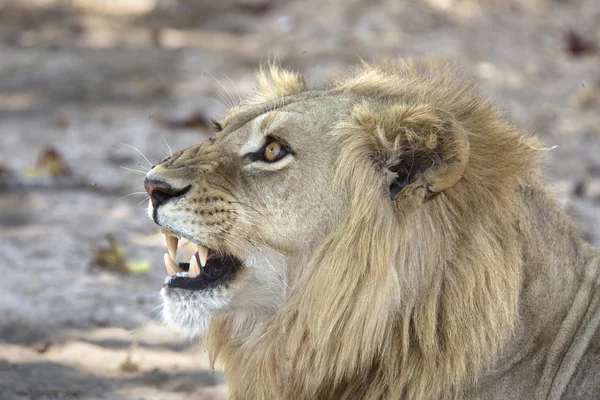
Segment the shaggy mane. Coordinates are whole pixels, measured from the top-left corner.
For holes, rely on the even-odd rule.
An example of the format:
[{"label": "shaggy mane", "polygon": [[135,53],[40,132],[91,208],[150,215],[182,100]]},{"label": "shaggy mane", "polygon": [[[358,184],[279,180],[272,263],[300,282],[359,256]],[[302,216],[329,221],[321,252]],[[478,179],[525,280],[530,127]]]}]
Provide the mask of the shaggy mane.
[{"label": "shaggy mane", "polygon": [[[432,68],[416,62],[392,62],[376,67],[366,64],[350,75],[332,82],[325,90],[333,95],[350,94],[360,99],[349,118],[333,130],[342,147],[336,168],[336,185],[349,189],[349,211],[339,229],[313,254],[303,274],[294,285],[271,323],[261,331],[260,340],[238,344],[228,340],[229,316],[212,321],[207,345],[212,359],[224,363],[237,396],[266,400],[275,392],[288,399],[346,398],[351,399],[407,398],[411,399],[460,397],[460,389],[465,383],[474,382],[511,333],[517,318],[518,296],[522,282],[521,245],[518,241],[517,190],[535,171],[538,143],[502,120],[501,113],[450,65]],[[381,188],[386,186],[385,178],[372,162],[398,152],[409,154],[411,146],[441,146],[433,136],[423,136],[426,129],[447,129],[447,115],[468,139],[470,154],[457,184],[424,201],[419,195],[400,197],[393,208]],[[260,80],[266,98],[309,90],[299,76],[272,68],[262,72]],[[463,150],[452,148],[451,157],[458,157]]]}]

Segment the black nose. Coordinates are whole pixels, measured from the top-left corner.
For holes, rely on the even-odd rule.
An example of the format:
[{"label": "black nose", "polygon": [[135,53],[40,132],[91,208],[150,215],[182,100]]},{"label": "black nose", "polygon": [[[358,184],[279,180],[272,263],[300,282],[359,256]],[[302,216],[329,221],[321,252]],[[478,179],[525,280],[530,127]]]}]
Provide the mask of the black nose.
[{"label": "black nose", "polygon": [[180,197],[184,195],[188,192],[192,185],[187,186],[182,189],[176,189],[171,186],[165,182],[145,179],[144,184],[145,189],[150,196],[154,208],[157,208],[172,199]]}]

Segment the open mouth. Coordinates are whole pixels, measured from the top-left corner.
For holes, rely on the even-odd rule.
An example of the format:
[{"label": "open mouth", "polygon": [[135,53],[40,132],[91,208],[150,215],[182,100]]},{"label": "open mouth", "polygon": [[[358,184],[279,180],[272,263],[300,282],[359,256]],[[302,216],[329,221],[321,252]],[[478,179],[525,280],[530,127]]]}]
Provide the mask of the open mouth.
[{"label": "open mouth", "polygon": [[170,232],[163,229],[162,232],[165,236],[168,252],[164,256],[165,266],[169,275],[165,281],[164,286],[172,288],[177,288],[189,290],[204,290],[224,285],[232,281],[236,273],[242,267],[242,261],[232,256],[215,251],[199,244],[195,244],[196,250],[188,262],[176,262],[175,258],[177,254],[179,238]]}]

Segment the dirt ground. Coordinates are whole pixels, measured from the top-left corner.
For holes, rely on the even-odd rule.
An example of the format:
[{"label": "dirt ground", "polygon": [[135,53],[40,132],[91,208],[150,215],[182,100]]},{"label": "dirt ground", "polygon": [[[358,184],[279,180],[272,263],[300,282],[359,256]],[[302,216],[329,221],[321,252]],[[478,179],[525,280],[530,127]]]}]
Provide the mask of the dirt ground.
[{"label": "dirt ground", "polygon": [[[170,151],[196,144],[210,135],[203,122],[223,114],[223,107],[253,89],[253,71],[260,62],[279,57],[283,65],[302,71],[315,86],[334,73],[346,71],[361,56],[367,59],[403,56],[445,58],[459,61],[485,92],[497,100],[516,124],[542,137],[549,149],[543,169],[546,179],[581,226],[585,239],[600,246],[600,3],[596,0],[430,0],[424,1],[390,0],[358,1],[284,0],[131,0],[127,1],[45,0],[0,0],[0,289],[0,399],[226,399],[226,387],[222,375],[209,367],[207,357],[200,344],[187,342],[161,324],[159,291],[164,278],[162,238],[146,215],[141,175],[149,163],[131,145],[155,163]],[[98,250],[108,247],[106,236],[111,234],[123,248],[128,262],[147,261],[152,266],[146,274],[124,274],[92,266]],[[53,146],[71,172],[60,178],[47,177],[49,171],[66,172],[62,165],[47,163],[36,169],[40,154]]]}]

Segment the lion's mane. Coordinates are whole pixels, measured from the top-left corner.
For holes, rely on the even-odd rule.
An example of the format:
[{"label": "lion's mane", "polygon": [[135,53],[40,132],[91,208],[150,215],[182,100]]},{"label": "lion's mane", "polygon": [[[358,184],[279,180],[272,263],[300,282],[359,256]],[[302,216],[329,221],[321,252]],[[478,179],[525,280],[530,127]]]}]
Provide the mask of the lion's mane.
[{"label": "lion's mane", "polygon": [[[277,314],[258,340],[238,344],[228,340],[228,318],[213,321],[207,338],[212,360],[220,359],[227,371],[233,397],[294,399],[309,398],[407,398],[418,399],[458,395],[462,383],[475,381],[488,361],[498,353],[515,326],[523,265],[519,234],[517,189],[536,179],[535,163],[539,152],[536,138],[529,138],[504,121],[496,107],[473,89],[451,65],[434,68],[411,62],[394,62],[375,67],[366,64],[349,76],[334,81],[323,93],[348,93],[365,98],[333,132],[343,146],[336,169],[336,185],[350,187],[349,210],[341,226],[313,256]],[[422,178],[428,185],[407,185],[392,208],[379,190],[384,176],[378,168],[392,163],[397,154],[410,155],[414,162],[436,173]],[[308,90],[302,78],[272,67],[262,72],[262,100]],[[447,139],[449,129],[455,139]]]}]

